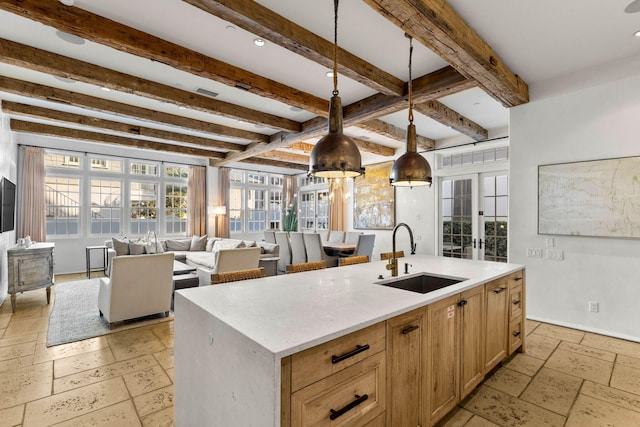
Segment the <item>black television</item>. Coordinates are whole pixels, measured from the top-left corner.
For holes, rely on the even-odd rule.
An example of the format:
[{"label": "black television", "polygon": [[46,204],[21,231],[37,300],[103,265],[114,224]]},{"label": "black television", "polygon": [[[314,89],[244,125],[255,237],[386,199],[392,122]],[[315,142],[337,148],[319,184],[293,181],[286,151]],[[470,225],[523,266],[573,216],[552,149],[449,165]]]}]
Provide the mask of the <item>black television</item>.
[{"label": "black television", "polygon": [[3,177],[0,183],[0,196],[1,200],[0,217],[0,225],[1,227],[0,232],[2,232],[14,230],[15,216],[15,206],[16,188],[15,184],[5,177]]}]

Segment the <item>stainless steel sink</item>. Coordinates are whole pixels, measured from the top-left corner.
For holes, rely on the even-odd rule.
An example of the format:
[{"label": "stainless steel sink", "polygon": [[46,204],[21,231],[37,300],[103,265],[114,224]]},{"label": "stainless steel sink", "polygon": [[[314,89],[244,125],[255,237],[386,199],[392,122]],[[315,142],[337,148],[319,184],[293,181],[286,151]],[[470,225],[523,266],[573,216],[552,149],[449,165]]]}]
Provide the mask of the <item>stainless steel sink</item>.
[{"label": "stainless steel sink", "polygon": [[430,292],[467,280],[466,278],[453,277],[433,275],[431,274],[422,273],[406,277],[375,282],[375,284],[392,287],[405,290],[424,294]]}]

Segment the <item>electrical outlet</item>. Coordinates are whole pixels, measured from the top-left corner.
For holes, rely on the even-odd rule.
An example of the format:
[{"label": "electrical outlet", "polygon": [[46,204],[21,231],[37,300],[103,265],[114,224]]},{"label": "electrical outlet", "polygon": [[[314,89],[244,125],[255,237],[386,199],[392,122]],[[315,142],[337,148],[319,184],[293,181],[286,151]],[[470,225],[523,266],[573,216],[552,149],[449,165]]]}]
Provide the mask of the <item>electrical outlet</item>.
[{"label": "electrical outlet", "polygon": [[564,256],[562,250],[551,249],[547,249],[547,259],[554,260],[563,260]]},{"label": "electrical outlet", "polygon": [[527,257],[543,258],[542,249],[540,248],[528,248],[527,251]]},{"label": "electrical outlet", "polygon": [[598,313],[599,311],[599,304],[598,302],[590,301],[588,303],[588,311],[594,313]]}]

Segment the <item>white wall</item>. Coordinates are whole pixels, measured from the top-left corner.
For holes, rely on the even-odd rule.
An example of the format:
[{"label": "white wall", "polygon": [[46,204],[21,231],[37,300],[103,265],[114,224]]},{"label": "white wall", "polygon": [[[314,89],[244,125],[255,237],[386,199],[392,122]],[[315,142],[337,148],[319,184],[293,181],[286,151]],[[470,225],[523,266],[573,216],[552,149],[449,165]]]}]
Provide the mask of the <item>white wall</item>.
[{"label": "white wall", "polygon": [[[14,137],[9,130],[9,122],[7,117],[0,113],[0,177],[8,177],[12,182],[17,183],[17,145]],[[7,249],[15,246],[16,240],[16,229],[9,231],[0,234],[0,305],[6,300],[8,287],[7,280]],[[16,188],[18,193],[21,188]]]},{"label": "white wall", "polygon": [[[545,248],[546,236],[537,234],[537,165],[640,155],[640,56],[575,75],[531,87],[531,102],[511,109],[510,177],[510,262],[527,264],[527,315],[531,318],[640,341],[640,311],[637,307],[640,297],[640,241],[620,239],[554,236],[555,248],[564,251],[564,261],[557,261],[526,257],[526,248]],[[588,301],[600,302],[600,313],[588,313]]]}]

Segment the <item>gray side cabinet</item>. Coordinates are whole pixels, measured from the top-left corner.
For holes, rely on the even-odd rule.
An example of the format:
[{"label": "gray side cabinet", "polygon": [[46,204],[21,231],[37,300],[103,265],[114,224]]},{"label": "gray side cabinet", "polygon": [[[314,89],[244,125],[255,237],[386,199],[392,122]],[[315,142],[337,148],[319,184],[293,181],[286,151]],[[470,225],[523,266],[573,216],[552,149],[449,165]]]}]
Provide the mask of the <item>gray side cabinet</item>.
[{"label": "gray side cabinet", "polygon": [[7,253],[8,267],[8,292],[11,297],[12,312],[15,312],[16,304],[16,293],[42,288],[46,288],[47,303],[49,304],[50,300],[50,288],[54,283],[54,275],[53,270],[54,264],[53,255],[54,243],[36,243],[26,248],[17,247],[8,249]]}]

